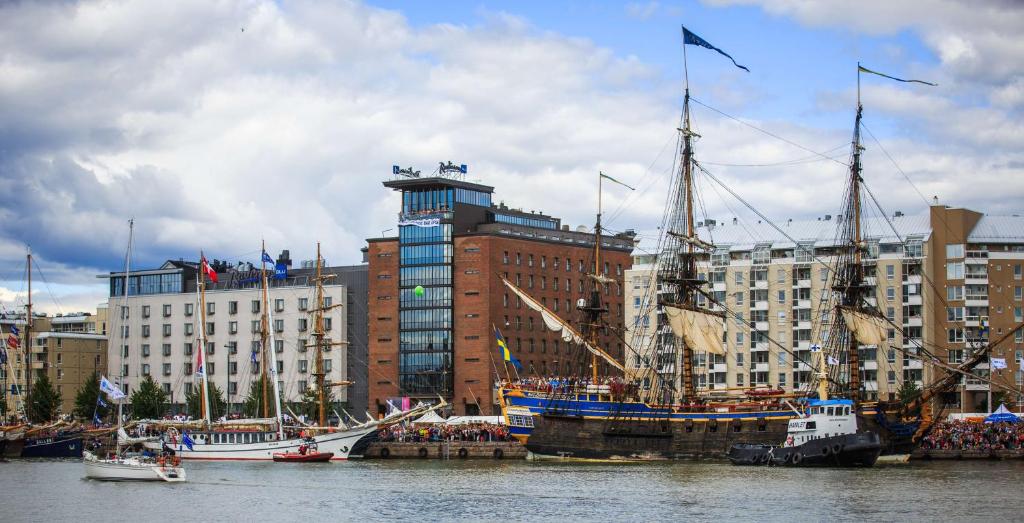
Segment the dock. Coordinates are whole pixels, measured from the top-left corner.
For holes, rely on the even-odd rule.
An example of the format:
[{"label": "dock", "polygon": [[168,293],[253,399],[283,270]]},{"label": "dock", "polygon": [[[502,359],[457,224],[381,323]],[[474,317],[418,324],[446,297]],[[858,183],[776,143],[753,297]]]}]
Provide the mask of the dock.
[{"label": "dock", "polygon": [[520,460],[525,459],[527,451],[520,443],[507,441],[495,442],[446,441],[438,442],[378,442],[370,443],[364,455],[364,459],[484,459],[499,460],[503,459]]}]

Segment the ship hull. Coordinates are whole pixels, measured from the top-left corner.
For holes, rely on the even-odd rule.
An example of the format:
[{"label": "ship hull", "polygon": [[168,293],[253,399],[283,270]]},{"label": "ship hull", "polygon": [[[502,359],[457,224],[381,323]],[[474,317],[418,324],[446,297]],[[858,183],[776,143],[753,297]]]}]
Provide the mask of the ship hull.
[{"label": "ship hull", "polygon": [[880,454],[882,447],[879,436],[871,431],[852,434],[846,434],[813,440],[798,446],[786,447],[775,445],[759,445],[741,444],[733,445],[727,457],[735,465],[759,466],[826,467],[870,467],[874,465]]},{"label": "ship hull", "polygon": [[[185,460],[272,461],[274,453],[297,453],[300,446],[308,444],[302,437],[277,441],[266,441],[255,443],[202,443],[196,440],[191,449],[178,443],[173,447],[178,456]],[[350,453],[360,440],[368,434],[377,430],[375,426],[317,435],[313,437],[319,450],[324,453],[332,453],[331,461],[349,459]],[[162,442],[156,441],[143,444],[148,449],[159,452],[162,448]]]},{"label": "ship hull", "polygon": [[26,439],[20,453],[20,457],[27,458],[81,458],[83,455],[83,440],[80,434],[75,435],[57,436],[41,438],[32,438]]},{"label": "ship hull", "polygon": [[643,421],[585,418],[542,415],[534,417],[535,426],[525,445],[532,459],[653,461],[660,460],[726,460],[731,446],[738,443],[751,444],[769,444],[785,439],[790,416],[777,416],[756,418],[699,418],[680,420]]}]

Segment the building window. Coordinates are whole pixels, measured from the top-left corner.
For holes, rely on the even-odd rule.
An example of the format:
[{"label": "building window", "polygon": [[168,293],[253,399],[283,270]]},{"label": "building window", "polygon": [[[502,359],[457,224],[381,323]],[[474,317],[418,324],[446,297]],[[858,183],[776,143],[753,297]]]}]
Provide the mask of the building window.
[{"label": "building window", "polygon": [[507,251],[503,251],[503,254],[502,263],[506,265],[509,263],[509,252]]},{"label": "building window", "polygon": [[777,293],[777,303],[783,305],[786,303],[786,292],[783,290],[779,290]]},{"label": "building window", "polygon": [[528,254],[528,267],[533,267],[534,265],[534,255],[532,254]]},{"label": "building window", "polygon": [[737,271],[735,272],[734,273],[734,280],[736,284],[742,284],[744,280],[742,271]]},{"label": "building window", "polygon": [[[142,330],[141,330],[143,338],[144,337],[149,337],[150,335],[150,327],[147,323],[147,325],[142,325]],[[59,338],[58,341],[60,341]]]},{"label": "building window", "polygon": [[895,300],[895,291],[894,287],[890,286],[886,288],[886,297],[887,301],[891,301]]},{"label": "building window", "polygon": [[141,347],[142,356],[147,358],[150,354],[150,345],[148,344],[143,344]]},{"label": "building window", "polygon": [[229,334],[237,334],[238,330],[238,322],[236,321],[229,321]]},{"label": "building window", "polygon": [[162,307],[162,311],[163,317],[170,317],[172,312],[172,306],[169,304],[164,304]]},{"label": "building window", "polygon": [[193,348],[193,344],[190,342],[188,342],[184,344],[184,355],[189,356],[193,355],[194,350]]},{"label": "building window", "polygon": [[284,310],[284,301],[286,300],[282,299],[278,298],[279,299],[275,299],[274,304],[275,308],[275,312],[283,312]]},{"label": "building window", "polygon": [[307,351],[307,339],[305,339],[301,338],[297,340],[297,351],[303,353]]},{"label": "building window", "polygon": [[740,387],[744,386],[744,374],[742,373],[737,373],[736,376],[736,385]]},{"label": "building window", "polygon": [[284,341],[282,340],[275,340],[274,342],[275,348],[275,352],[280,354],[284,352]]},{"label": "building window", "polygon": [[304,332],[307,330],[308,326],[308,320],[304,318],[300,318],[298,321],[298,329],[300,332]]},{"label": "building window", "polygon": [[192,323],[185,323],[184,326],[184,332],[186,336],[190,336],[193,335],[194,331],[194,324]]},{"label": "building window", "polygon": [[143,305],[142,308],[142,318],[149,318],[150,316],[150,306],[148,305]]},{"label": "building window", "polygon": [[[162,366],[162,372],[164,376],[170,376],[172,372],[172,364],[170,363],[163,363]],[[169,384],[168,387],[169,389]]]},{"label": "building window", "polygon": [[206,333],[207,335],[211,335],[215,334],[215,326],[214,322],[207,322],[206,325]]},{"label": "building window", "polygon": [[308,372],[308,360],[298,360],[298,371],[300,374],[304,374]]},{"label": "building window", "polygon": [[954,262],[952,263],[948,263],[946,267],[947,271],[946,278],[950,280],[964,279],[964,262]]},{"label": "building window", "polygon": [[252,300],[251,303],[251,312],[254,313],[259,313],[261,310],[261,304],[260,300]]},{"label": "building window", "polygon": [[206,304],[207,308],[207,315],[214,315],[215,313],[215,303],[211,302]]},{"label": "building window", "polygon": [[192,316],[193,314],[193,304],[191,303],[186,303],[185,306],[185,316]]},{"label": "building window", "polygon": [[162,345],[162,355],[166,357],[171,355],[171,344],[167,343],[163,344]]},{"label": "building window", "polygon": [[887,265],[886,268],[886,278],[890,280],[894,278],[895,266],[893,265]]},{"label": "building window", "polygon": [[150,365],[148,364],[142,364],[141,369],[141,375],[145,376],[150,375]]},{"label": "building window", "polygon": [[228,304],[228,313],[232,315],[237,314],[238,305],[238,301],[229,301]]},{"label": "building window", "polygon": [[284,331],[284,320],[282,319],[275,319],[274,322],[274,331],[280,333]]},{"label": "building window", "polygon": [[946,259],[959,259],[964,258],[964,244],[950,244],[946,246]]},{"label": "building window", "polygon": [[301,311],[306,311],[308,308],[308,298],[304,297],[300,297],[299,299],[298,297],[298,310]]}]

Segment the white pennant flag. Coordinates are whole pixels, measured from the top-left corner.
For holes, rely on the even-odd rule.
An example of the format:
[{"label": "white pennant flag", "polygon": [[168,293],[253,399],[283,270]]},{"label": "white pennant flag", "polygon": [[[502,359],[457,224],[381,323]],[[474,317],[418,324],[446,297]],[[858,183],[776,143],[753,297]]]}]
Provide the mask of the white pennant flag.
[{"label": "white pennant flag", "polygon": [[100,386],[100,390],[108,395],[112,400],[116,401],[125,398],[126,396],[120,389],[107,380],[105,376],[101,378]]},{"label": "white pennant flag", "polygon": [[839,365],[840,361],[836,358],[832,356],[828,356],[827,359],[827,363],[830,365]]}]

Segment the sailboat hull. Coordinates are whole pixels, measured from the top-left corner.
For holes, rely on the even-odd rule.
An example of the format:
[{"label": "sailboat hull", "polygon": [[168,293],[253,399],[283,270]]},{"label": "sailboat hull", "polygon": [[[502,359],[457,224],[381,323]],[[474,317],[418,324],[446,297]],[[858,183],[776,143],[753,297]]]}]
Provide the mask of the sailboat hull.
[{"label": "sailboat hull", "polygon": [[148,481],[181,482],[186,481],[186,474],[183,468],[179,467],[161,465],[143,461],[136,458],[108,459],[100,459],[90,453],[85,453],[83,462],[86,478],[104,481]]},{"label": "sailboat hull", "polygon": [[[173,447],[178,456],[185,460],[238,461],[272,461],[274,453],[297,453],[300,446],[309,443],[301,438],[295,438],[277,441],[267,441],[252,443],[206,443],[208,436],[201,433],[191,434],[195,442],[191,449],[180,444]],[[333,454],[332,461],[346,460],[362,438],[377,431],[377,426],[372,426],[316,435],[314,439],[320,452]],[[145,448],[155,451],[161,451],[162,443],[157,441],[144,443]]]}]

